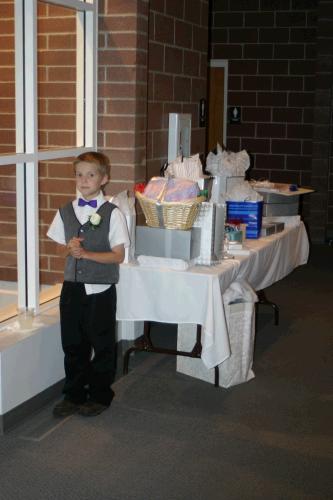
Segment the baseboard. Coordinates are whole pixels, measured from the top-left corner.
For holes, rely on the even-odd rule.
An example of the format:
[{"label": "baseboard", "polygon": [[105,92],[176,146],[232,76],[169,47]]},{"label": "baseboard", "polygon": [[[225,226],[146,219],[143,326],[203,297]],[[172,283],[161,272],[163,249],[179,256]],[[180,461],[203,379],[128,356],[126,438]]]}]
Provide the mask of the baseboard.
[{"label": "baseboard", "polygon": [[[0,435],[2,435],[10,429],[20,424],[25,419],[61,395],[64,380],[61,380],[23,403],[4,414],[0,416]],[[123,357],[126,351],[133,343],[133,341],[126,340],[117,341],[117,366],[116,381],[123,376]]]},{"label": "baseboard", "polygon": [[61,395],[61,393],[64,381],[61,380],[50,387],[46,389],[32,398],[24,402],[15,408],[4,414],[0,416],[0,434],[2,435],[10,429],[18,425],[26,418],[42,408],[44,406],[57,397]]}]

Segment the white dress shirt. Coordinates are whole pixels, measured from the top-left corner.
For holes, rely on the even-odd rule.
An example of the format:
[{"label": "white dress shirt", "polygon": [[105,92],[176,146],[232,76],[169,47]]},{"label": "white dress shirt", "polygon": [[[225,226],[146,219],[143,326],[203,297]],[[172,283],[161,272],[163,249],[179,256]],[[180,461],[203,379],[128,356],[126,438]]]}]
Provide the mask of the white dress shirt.
[{"label": "white dress shirt", "polygon": [[[123,244],[126,249],[130,244],[126,220],[119,208],[115,208],[111,214],[110,223],[109,240],[111,249],[116,246]],[[88,205],[82,207],[78,206],[78,197],[72,202],[74,211],[77,218],[81,225],[85,224],[91,215],[96,212],[105,201],[107,201],[104,197],[102,192],[100,191],[99,195],[96,197],[97,205],[96,209]],[[64,225],[59,210],[58,210],[51,224],[47,233],[47,236],[59,244],[66,245]],[[87,295],[94,293],[99,293],[108,289],[111,286],[107,284],[85,284],[85,288]]]}]

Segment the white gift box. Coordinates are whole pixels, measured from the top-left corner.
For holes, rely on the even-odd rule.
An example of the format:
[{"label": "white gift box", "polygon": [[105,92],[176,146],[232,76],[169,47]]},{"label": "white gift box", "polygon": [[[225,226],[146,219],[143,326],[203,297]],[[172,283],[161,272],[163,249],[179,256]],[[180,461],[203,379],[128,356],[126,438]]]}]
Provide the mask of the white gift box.
[{"label": "white gift box", "polygon": [[225,208],[224,204],[218,204],[210,202],[203,202],[200,206],[199,212],[193,224],[193,228],[201,228],[201,235],[200,252],[199,256],[194,259],[194,264],[205,265],[212,265],[217,263],[221,260],[223,252],[224,229],[225,217]]},{"label": "white gift box", "polygon": [[[232,284],[226,291],[223,296],[231,353],[230,357],[218,366],[219,372],[219,387],[228,388],[246,382],[254,378],[254,373],[252,369],[255,331],[255,304],[257,297],[255,293],[247,283],[243,281],[239,281]],[[177,356],[177,371],[182,373],[207,382],[214,383],[215,377],[215,372],[214,368],[208,369],[200,359],[181,356]],[[191,351],[196,341],[196,325],[186,324],[178,325],[177,349],[183,351]]]}]

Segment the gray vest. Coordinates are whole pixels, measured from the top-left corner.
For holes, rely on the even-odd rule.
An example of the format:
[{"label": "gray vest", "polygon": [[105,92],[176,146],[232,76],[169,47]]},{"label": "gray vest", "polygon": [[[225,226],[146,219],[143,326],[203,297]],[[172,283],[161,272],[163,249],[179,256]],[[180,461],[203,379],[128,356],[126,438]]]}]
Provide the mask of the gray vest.
[{"label": "gray vest", "polygon": [[[115,207],[113,203],[106,202],[96,211],[101,217],[101,221],[98,227],[94,227],[88,222],[83,225],[81,225],[76,216],[71,202],[60,208],[60,214],[64,224],[66,244],[73,237],[80,237],[84,238],[81,244],[86,250],[96,252],[107,252],[111,251],[110,244],[108,239],[111,213]],[[64,276],[65,281],[78,282],[89,284],[108,284],[117,283],[119,278],[119,264],[104,264],[85,259],[76,259],[71,256],[67,256],[66,260]]]}]

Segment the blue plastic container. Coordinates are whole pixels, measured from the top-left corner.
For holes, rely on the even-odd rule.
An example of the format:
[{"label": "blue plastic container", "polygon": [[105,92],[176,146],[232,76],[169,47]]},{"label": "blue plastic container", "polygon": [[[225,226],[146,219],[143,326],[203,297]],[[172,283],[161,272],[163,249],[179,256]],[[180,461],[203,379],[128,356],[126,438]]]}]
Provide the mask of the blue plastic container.
[{"label": "blue plastic container", "polygon": [[247,225],[246,232],[246,238],[253,239],[259,238],[261,230],[262,223],[263,201],[247,202],[227,201],[227,221],[239,220],[242,224],[243,223]]}]

